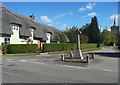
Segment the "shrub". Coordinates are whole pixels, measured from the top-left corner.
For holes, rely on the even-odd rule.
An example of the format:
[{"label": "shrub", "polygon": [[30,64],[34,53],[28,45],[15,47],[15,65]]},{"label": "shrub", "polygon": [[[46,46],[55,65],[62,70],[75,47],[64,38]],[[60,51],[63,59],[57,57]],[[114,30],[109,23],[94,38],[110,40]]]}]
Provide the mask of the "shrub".
[{"label": "shrub", "polygon": [[1,43],[0,50],[4,53],[2,54],[6,54],[7,49],[7,45],[5,43]]},{"label": "shrub", "polygon": [[[75,50],[76,48],[76,43],[53,43],[49,44],[44,44],[43,46],[44,52],[48,52],[59,51],[66,51]],[[87,49],[92,48],[96,48],[96,44],[81,44],[81,49]]]},{"label": "shrub", "polygon": [[8,54],[15,53],[33,53],[37,52],[37,48],[38,48],[37,44],[9,44],[11,45],[7,45],[7,52]]},{"label": "shrub", "polygon": [[62,51],[73,50],[76,48],[76,44],[74,43],[53,43],[49,44],[44,44],[43,46],[44,52],[58,51]]}]

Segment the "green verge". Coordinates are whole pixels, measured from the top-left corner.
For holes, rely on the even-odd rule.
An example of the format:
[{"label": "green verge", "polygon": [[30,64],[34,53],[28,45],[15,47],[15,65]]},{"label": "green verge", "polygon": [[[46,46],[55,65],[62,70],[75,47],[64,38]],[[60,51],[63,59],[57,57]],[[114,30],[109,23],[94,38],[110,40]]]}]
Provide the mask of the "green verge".
[{"label": "green verge", "polygon": [[[71,52],[75,53],[75,51],[57,51],[55,52],[46,52],[49,54],[66,54]],[[90,49],[86,49],[80,50],[83,52],[87,52],[99,50],[102,48],[88,48]]]},{"label": "green verge", "polygon": [[35,53],[22,53],[20,54],[5,54],[0,56],[35,56],[39,54]]}]

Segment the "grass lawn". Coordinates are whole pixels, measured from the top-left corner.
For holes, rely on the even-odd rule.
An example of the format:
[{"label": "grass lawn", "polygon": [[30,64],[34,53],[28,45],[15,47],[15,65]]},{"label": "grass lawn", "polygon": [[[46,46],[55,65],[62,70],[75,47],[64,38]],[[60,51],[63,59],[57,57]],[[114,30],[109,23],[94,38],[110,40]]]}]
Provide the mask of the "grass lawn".
[{"label": "grass lawn", "polygon": [[20,54],[5,54],[0,56],[31,56],[38,55],[38,53],[22,53]]},{"label": "grass lawn", "polygon": [[[75,53],[75,51],[57,51],[55,52],[46,52],[49,54],[64,54],[72,52]],[[100,50],[102,48],[88,48],[90,49],[86,49],[80,50],[83,52],[87,52],[91,51]]]}]

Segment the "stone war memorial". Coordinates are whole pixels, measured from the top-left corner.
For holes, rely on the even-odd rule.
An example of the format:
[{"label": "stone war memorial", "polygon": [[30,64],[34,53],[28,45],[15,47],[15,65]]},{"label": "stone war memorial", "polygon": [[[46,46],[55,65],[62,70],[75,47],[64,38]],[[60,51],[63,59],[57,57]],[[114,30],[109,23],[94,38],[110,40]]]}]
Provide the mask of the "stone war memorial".
[{"label": "stone war memorial", "polygon": [[84,53],[84,55],[82,54],[80,46],[80,33],[81,33],[80,29],[76,29],[76,49],[75,53],[69,52],[71,53],[67,56],[66,57],[63,53],[61,56],[61,61],[67,62],[71,62],[82,63],[90,63],[90,61],[91,61],[95,58],[94,53]]}]

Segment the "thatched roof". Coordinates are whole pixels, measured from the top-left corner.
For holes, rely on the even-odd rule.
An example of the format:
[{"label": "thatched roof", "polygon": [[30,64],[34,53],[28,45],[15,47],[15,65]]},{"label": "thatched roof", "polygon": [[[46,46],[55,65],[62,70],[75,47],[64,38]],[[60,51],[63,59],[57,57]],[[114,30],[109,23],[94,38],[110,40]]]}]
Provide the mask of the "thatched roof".
[{"label": "thatched roof", "polygon": [[29,29],[31,27],[35,29],[34,37],[39,38],[43,38],[41,39],[45,40],[47,39],[46,34],[48,32],[52,34],[52,40],[54,37],[56,32],[60,31],[54,27],[50,26],[40,23],[38,23],[33,20],[29,17],[28,17],[21,15],[15,13],[11,11],[5,7],[4,6],[0,6],[0,10],[2,10],[2,20],[0,20],[1,21],[3,22],[0,22],[0,25],[2,25],[2,30],[0,30],[0,33],[5,34],[12,34],[12,30],[11,29],[10,24],[14,24],[12,23],[17,24],[20,26],[20,35],[23,36],[29,36],[27,37],[31,36]]}]

